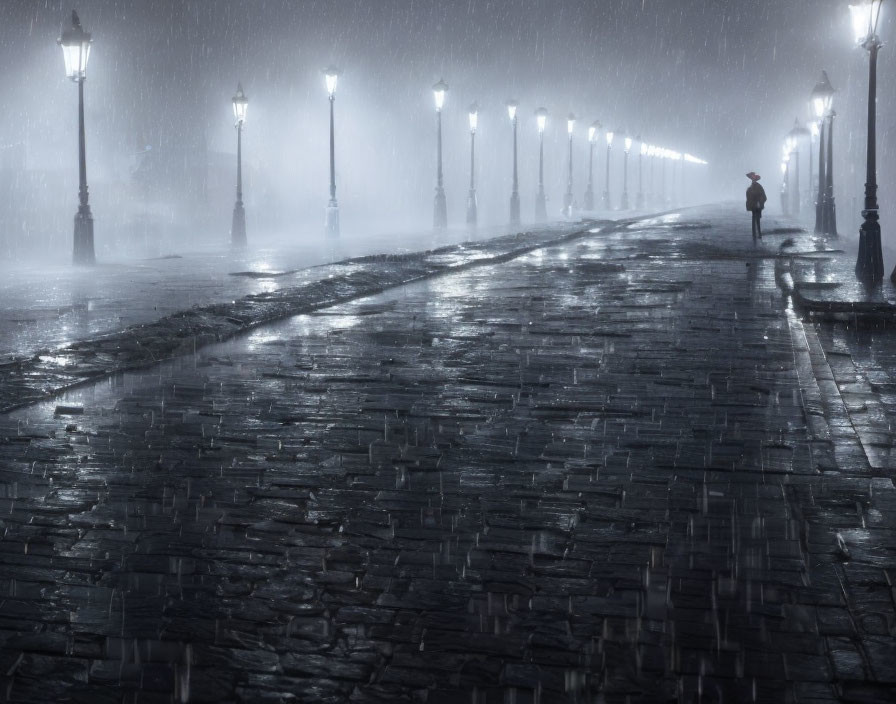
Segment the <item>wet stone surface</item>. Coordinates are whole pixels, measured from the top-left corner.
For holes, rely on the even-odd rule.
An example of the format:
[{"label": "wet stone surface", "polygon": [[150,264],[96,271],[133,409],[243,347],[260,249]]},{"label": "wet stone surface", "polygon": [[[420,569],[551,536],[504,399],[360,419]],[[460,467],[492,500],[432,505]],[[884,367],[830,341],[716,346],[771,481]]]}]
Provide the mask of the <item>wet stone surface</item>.
[{"label": "wet stone surface", "polygon": [[824,352],[825,332],[796,318],[776,287],[776,244],[753,245],[734,229],[673,217],[530,252],[506,263],[480,266],[312,313],[142,372],[121,376],[0,418],[0,595],[0,695],[10,701],[191,702],[888,702],[896,698],[895,490],[888,469],[869,460],[851,416],[854,400],[833,392],[835,366]]}]

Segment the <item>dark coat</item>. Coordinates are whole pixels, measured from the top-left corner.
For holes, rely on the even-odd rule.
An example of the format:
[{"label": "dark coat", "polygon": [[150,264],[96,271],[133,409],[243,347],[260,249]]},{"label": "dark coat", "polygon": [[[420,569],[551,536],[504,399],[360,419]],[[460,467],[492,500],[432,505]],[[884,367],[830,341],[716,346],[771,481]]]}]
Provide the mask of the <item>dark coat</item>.
[{"label": "dark coat", "polygon": [[767,199],[764,189],[758,182],[754,181],[748,188],[746,192],[746,209],[750,211],[758,209],[759,210],[763,209]]}]

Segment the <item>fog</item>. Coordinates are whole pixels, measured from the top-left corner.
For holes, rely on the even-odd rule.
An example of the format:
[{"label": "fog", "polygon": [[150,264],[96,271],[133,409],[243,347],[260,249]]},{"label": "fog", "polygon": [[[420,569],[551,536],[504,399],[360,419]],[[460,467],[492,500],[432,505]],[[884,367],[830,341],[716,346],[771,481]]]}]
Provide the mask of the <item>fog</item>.
[{"label": "fog", "polygon": [[[760,172],[773,210],[779,201],[781,144],[795,117],[807,121],[809,92],[825,68],[835,88],[834,181],[841,235],[856,238],[864,179],[867,55],[853,46],[847,4],[836,0],[746,1],[692,0],[569,1],[523,0],[344,0],[293,2],[286,0],[83,0],[75,6],[94,41],[85,85],[88,177],[98,260],[228,246],[234,196],[236,139],[230,102],[239,80],[250,100],[242,150],[249,245],[321,240],[328,193],[328,106],[322,69],[333,63],[342,69],[336,99],[337,192],[344,236],[357,238],[431,230],[435,168],[435,115],[431,86],[442,77],[450,87],[443,115],[444,167],[449,227],[462,227],[470,175],[467,106],[480,104],[476,170],[480,223],[485,227],[506,223],[511,185],[511,129],[504,104],[511,97],[519,101],[520,198],[523,223],[533,220],[539,153],[534,111],[542,105],[550,111],[545,138],[545,178],[549,216],[559,218],[567,174],[566,113],[579,116],[574,136],[574,197],[581,204],[586,182],[586,127],[594,120],[648,142],[706,159],[708,167],[687,167],[682,202],[699,203],[730,199],[740,208],[748,170]],[[0,80],[5,108],[0,114],[0,187],[7,210],[0,235],[7,260],[71,257],[71,220],[77,206],[77,86],[65,77],[57,39],[73,5],[49,0],[6,0],[0,7],[0,53],[5,69]],[[886,46],[880,56],[878,150],[881,214],[885,242],[893,213],[892,112],[895,96],[891,55]],[[598,202],[604,189],[605,144],[602,134],[595,150],[594,187]],[[622,149],[615,142],[610,190],[618,207],[622,176]],[[637,187],[637,156],[631,153],[628,190],[633,204]],[[880,33],[886,43],[894,27],[892,13],[884,15]],[[802,146],[802,187],[808,189],[808,153]]]}]

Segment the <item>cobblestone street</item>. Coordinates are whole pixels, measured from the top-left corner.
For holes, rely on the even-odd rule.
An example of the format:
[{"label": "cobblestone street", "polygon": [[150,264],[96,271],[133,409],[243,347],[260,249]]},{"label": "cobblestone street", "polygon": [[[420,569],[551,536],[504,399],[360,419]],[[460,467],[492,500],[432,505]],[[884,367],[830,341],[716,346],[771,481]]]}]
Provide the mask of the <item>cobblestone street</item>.
[{"label": "cobblestone street", "polygon": [[143,371],[119,375],[0,417],[0,700],[20,702],[404,702],[498,704],[702,702],[893,702],[896,698],[896,494],[892,480],[890,418],[896,406],[895,360],[878,358],[871,384],[837,326],[804,322],[778,289],[784,237],[771,231],[758,246],[716,210],[618,225],[498,263],[471,267],[287,320]]}]

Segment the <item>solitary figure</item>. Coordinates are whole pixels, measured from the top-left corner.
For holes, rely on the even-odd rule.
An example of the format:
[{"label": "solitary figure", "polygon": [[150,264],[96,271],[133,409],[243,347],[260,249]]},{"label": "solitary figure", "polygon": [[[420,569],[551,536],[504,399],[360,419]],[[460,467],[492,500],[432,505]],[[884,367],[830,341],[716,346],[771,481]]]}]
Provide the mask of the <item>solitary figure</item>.
[{"label": "solitary figure", "polygon": [[767,199],[764,189],[758,182],[761,179],[759,175],[752,171],[745,175],[752,181],[746,192],[746,209],[752,212],[752,234],[753,238],[761,238],[761,214]]}]

